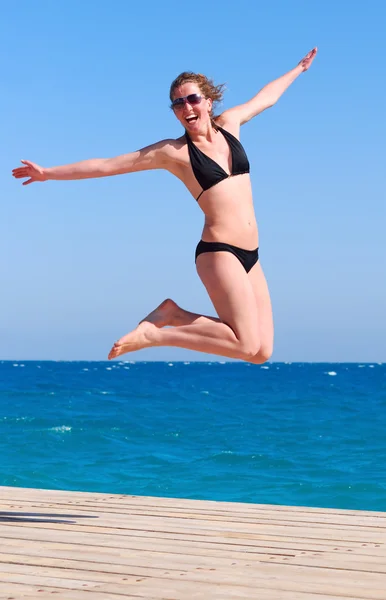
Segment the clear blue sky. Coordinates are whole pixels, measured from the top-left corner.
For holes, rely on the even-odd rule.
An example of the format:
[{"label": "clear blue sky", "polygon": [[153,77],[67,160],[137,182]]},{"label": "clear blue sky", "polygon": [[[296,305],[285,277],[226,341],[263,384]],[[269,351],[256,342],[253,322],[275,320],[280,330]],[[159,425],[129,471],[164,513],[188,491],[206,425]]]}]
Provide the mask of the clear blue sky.
[{"label": "clear blue sky", "polygon": [[[48,166],[129,152],[163,138],[180,136],[180,126],[168,107],[169,84],[183,69],[202,72],[227,85],[223,109],[247,100],[268,82],[292,68],[316,44],[320,51],[310,70],[297,80],[276,105],[243,127],[241,136],[251,161],[255,207],[260,229],[261,260],[270,286],[275,319],[275,350],[272,361],[386,361],[385,120],[385,40],[386,3],[380,1],[266,2],[141,2],[86,0],[20,2],[3,4],[0,31],[2,69],[0,102],[1,160],[0,278],[1,284],[0,359],[105,359],[113,342],[125,333],[162,300],[169,296],[191,311],[214,314],[194,266],[194,249],[202,231],[203,215],[183,185],[166,172],[145,172],[110,178],[72,182],[50,182],[23,187],[10,174],[23,158]],[[209,360],[209,356],[173,348],[157,348],[126,355],[129,360]]]}]

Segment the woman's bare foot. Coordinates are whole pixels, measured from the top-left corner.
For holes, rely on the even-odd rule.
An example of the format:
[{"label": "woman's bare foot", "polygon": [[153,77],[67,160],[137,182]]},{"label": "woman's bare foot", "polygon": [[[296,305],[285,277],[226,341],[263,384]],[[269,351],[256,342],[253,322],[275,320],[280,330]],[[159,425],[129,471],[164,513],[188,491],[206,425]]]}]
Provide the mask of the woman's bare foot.
[{"label": "woman's bare foot", "polygon": [[113,346],[107,358],[110,360],[126,353],[138,350],[156,345],[158,337],[157,327],[152,323],[145,321],[143,321],[133,330],[118,340]]},{"label": "woman's bare foot", "polygon": [[166,299],[155,309],[139,322],[141,323],[146,322],[153,323],[156,327],[161,328],[168,325],[172,326],[176,324],[178,319],[178,316],[181,311],[180,307],[171,299]]}]

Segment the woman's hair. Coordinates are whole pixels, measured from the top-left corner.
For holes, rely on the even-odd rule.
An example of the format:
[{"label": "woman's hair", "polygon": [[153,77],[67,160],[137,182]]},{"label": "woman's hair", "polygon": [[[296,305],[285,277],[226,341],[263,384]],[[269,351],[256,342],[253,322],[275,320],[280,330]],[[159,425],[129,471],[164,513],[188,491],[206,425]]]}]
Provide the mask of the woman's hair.
[{"label": "woman's hair", "polygon": [[[204,97],[212,99],[214,106],[222,101],[225,84],[215,85],[213,81],[202,74],[198,74],[191,72],[183,72],[173,81],[170,87],[170,100],[173,101],[173,93],[176,88],[188,82],[196,83],[200,89]],[[210,115],[212,120],[216,118],[213,113],[213,107]]]}]

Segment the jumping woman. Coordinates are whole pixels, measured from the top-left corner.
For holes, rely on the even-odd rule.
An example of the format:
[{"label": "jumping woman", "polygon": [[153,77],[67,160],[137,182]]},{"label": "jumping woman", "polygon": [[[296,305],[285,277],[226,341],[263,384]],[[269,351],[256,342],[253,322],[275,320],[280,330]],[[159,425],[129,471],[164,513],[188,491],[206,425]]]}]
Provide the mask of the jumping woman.
[{"label": "jumping woman", "polygon": [[198,203],[204,214],[205,220],[202,235],[195,252],[196,268],[217,313],[217,317],[206,316],[186,311],[168,298],[138,324],[136,328],[118,340],[111,349],[108,358],[112,359],[132,351],[154,346],[174,346],[260,364],[268,360],[273,352],[273,322],[270,296],[259,258],[258,230],[254,212],[248,158],[239,140],[241,126],[266,109],[274,105],[293,81],[311,65],[318,51],[315,47],[292,70],[263,87],[251,100],[214,116],[214,104],[222,99],[222,85],[217,86],[204,75],[187,72],[181,74],[171,83],[170,94],[171,108],[185,131],[178,139],[166,139],[135,152],[106,159],[92,159],[57,167],[45,168],[28,161],[20,161],[25,165],[12,171],[15,178],[28,178],[23,185],[37,181],[56,180],[72,180],[101,177],[154,169],[166,169],[182,181]]}]

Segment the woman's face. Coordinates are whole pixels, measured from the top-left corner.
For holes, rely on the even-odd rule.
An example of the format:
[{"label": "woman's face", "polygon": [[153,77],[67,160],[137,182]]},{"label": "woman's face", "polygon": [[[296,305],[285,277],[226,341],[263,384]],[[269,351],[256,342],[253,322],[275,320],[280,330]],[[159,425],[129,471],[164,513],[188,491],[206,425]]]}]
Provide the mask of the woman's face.
[{"label": "woman's face", "polygon": [[177,98],[181,98],[192,95],[197,95],[201,96],[201,100],[198,104],[192,103],[191,105],[187,99],[181,106],[172,108],[178,120],[181,122],[182,126],[190,132],[195,132],[200,131],[207,122],[210,121],[210,117],[212,106],[212,100],[205,98],[197,84],[193,82],[187,82],[180,86],[175,88],[173,92],[173,101]]}]

